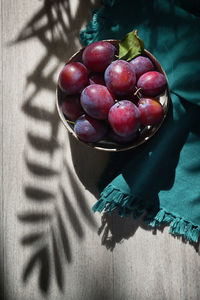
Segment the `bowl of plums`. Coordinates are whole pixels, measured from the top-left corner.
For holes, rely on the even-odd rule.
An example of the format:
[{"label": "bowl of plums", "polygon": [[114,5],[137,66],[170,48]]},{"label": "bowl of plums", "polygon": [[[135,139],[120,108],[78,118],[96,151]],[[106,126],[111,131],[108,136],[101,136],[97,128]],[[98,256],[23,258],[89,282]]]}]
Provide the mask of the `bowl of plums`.
[{"label": "bowl of plums", "polygon": [[167,114],[170,102],[168,81],[165,73],[160,64],[154,56],[144,48],[144,44],[137,34],[137,29],[129,33],[121,40],[104,40],[94,42],[75,53],[66,63],[61,70],[59,76],[56,91],[56,104],[59,116],[69,133],[81,142],[96,149],[106,151],[122,151],[137,147],[147,141],[158,131],[164,120]]}]

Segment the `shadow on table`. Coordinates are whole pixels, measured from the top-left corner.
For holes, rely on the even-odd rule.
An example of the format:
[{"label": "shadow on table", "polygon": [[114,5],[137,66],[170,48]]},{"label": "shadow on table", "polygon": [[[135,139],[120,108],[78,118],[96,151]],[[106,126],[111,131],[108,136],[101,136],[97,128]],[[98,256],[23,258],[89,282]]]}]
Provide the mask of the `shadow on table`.
[{"label": "shadow on table", "polygon": [[[199,108],[181,99],[178,104],[181,112],[181,107],[186,109],[187,113],[180,116],[179,120],[174,119],[172,105],[170,107],[166,120],[160,129],[150,141],[142,146],[124,153],[113,153],[107,168],[102,177],[101,190],[117,176],[121,174],[133,195],[140,195],[140,199],[141,209],[146,211],[149,221],[157,214],[160,208],[159,192],[163,190],[170,190],[174,184],[176,168],[179,160],[180,153],[188,137],[191,132],[199,135],[200,131],[195,121],[197,116],[200,112]],[[108,249],[113,250],[117,243],[129,238],[134,235],[139,226],[147,230],[152,230],[150,226],[144,224],[142,217],[138,220],[133,220],[133,214],[137,218],[137,211],[134,210],[129,217],[122,218],[116,214],[104,213],[102,217],[102,224],[99,230],[99,234],[102,234],[102,242]],[[153,229],[153,233],[156,233],[156,230],[164,230],[164,225]],[[191,242],[191,244],[198,253],[199,245]],[[190,170],[193,172],[200,171],[200,166],[194,166],[197,168]],[[186,242],[186,238],[180,237],[184,242]],[[137,202],[137,197],[133,202]],[[120,183],[116,182],[115,186]],[[110,171],[111,176],[108,175]]]},{"label": "shadow on table", "polygon": [[[50,138],[42,137],[36,132],[27,131],[27,141],[32,151],[39,156],[48,154],[49,160],[49,166],[31,159],[28,154],[24,156],[25,164],[34,183],[38,181],[38,185],[27,184],[23,187],[26,198],[33,207],[29,210],[25,211],[18,215],[18,219],[26,226],[30,227],[31,233],[23,236],[21,240],[22,245],[31,248],[33,252],[24,268],[22,276],[23,282],[27,281],[38,264],[40,268],[38,278],[39,286],[42,292],[47,293],[50,287],[50,278],[53,271],[59,288],[63,291],[64,285],[64,267],[66,263],[71,263],[73,255],[63,214],[67,216],[77,237],[81,240],[84,238],[84,230],[75,209],[70,201],[67,193],[60,181],[61,171],[53,168],[54,155],[64,147],[58,142],[59,124],[60,124],[55,106],[51,112],[41,105],[37,106],[35,100],[43,90],[47,90],[54,93],[56,84],[54,74],[59,71],[60,63],[65,61],[67,56],[71,56],[77,48],[76,39],[84,22],[88,22],[91,17],[88,11],[95,7],[92,0],[79,1],[75,14],[71,12],[70,4],[72,0],[60,0],[56,1],[44,0],[41,8],[24,27],[14,42],[19,43],[32,38],[36,39],[45,47],[45,52],[33,71],[27,76],[26,89],[32,88],[31,94],[25,99],[22,110],[27,117],[35,121],[41,122],[41,129],[48,124],[50,131]],[[108,158],[108,154],[99,153],[82,145],[77,146],[75,140],[70,139],[73,160],[75,169],[79,178],[88,190],[98,196],[98,191],[95,187],[101,173],[98,166],[102,167]],[[102,225],[98,232],[104,232],[104,244],[106,244],[106,225],[111,231],[113,236],[111,243],[109,239],[107,247],[111,249],[124,238],[128,238],[134,234],[138,227],[138,223],[130,219],[119,221],[119,217],[114,216],[110,218],[103,216]],[[64,171],[73,189],[78,206],[84,219],[91,228],[97,229],[97,225],[84,197],[70,168],[64,166]],[[40,183],[42,178],[49,182],[57,178],[58,186],[44,186]],[[62,210],[57,204],[57,192],[62,200]],[[53,67],[48,64],[55,58],[57,62]],[[113,174],[108,174],[107,179],[117,174],[114,169]],[[40,232],[34,230],[34,225],[41,228]],[[63,155],[63,166],[65,159],[65,155]],[[69,23],[65,22],[67,16]],[[48,72],[41,72],[48,69]],[[129,157],[126,152],[126,159]],[[52,260],[54,269],[52,270]],[[153,38],[156,39],[156,33]]]},{"label": "shadow on table", "polygon": [[[23,186],[24,194],[29,203],[27,205],[28,209],[18,214],[18,220],[30,231],[22,237],[21,242],[23,246],[31,249],[31,254],[23,270],[22,279],[25,284],[34,271],[39,267],[38,280],[38,284],[42,293],[48,293],[50,288],[50,279],[54,277],[60,290],[64,290],[65,270],[65,266],[73,261],[73,251],[69,242],[68,229],[65,222],[66,218],[70,224],[75,235],[81,242],[85,237],[84,221],[93,230],[97,230],[97,225],[94,217],[80,188],[76,177],[68,166],[65,156],[64,149],[58,138],[60,122],[55,105],[55,86],[56,88],[55,73],[59,74],[60,65],[77,50],[78,37],[82,26],[90,20],[93,7],[97,5],[93,0],[78,1],[76,11],[72,12],[72,0],[60,0],[56,1],[44,0],[41,5],[41,9],[36,12],[31,19],[24,27],[14,41],[8,44],[11,46],[16,43],[20,43],[33,38],[40,42],[45,49],[45,53],[38,55],[38,62],[35,68],[26,78],[26,91],[30,91],[22,106],[22,110],[26,117],[34,121],[37,126],[35,130],[26,132],[27,136],[28,150],[25,149],[24,160],[29,176],[30,181]],[[76,208],[69,197],[65,186],[61,180],[61,173],[63,178],[70,182],[76,201],[76,205],[79,209],[81,216],[77,213]],[[49,100],[53,102],[53,109],[48,109],[49,105],[45,105],[44,100],[37,105],[37,99],[43,91],[48,91],[52,93]],[[54,167],[56,158],[58,152],[64,167],[58,170]],[[41,135],[45,126],[50,133],[49,138]],[[44,161],[39,158],[45,157]]]},{"label": "shadow on table", "polygon": [[4,265],[4,258],[3,253],[1,253],[2,257],[0,259],[0,294],[2,298],[3,299],[7,300],[8,299],[7,292],[7,287],[5,283],[5,278],[6,278],[5,274]]},{"label": "shadow on table", "polygon": [[117,244],[121,244],[125,240],[127,240],[133,236],[136,232],[139,227],[152,232],[152,234],[157,234],[157,230],[163,232],[165,226],[163,225],[158,228],[153,228],[143,222],[143,217],[137,218],[139,219],[134,219],[132,215],[124,218],[121,217],[115,213],[111,214],[105,213],[102,215],[101,222],[101,226],[99,227],[98,234],[101,235],[101,239],[102,245],[104,245],[108,250],[113,251],[115,247]]},{"label": "shadow on table", "polygon": [[[77,175],[80,180],[87,190],[88,190],[97,198],[99,198],[99,181],[111,156],[111,154],[107,152],[94,149],[77,140],[69,134],[69,138],[72,158],[73,164]],[[106,177],[109,178],[109,176]]]},{"label": "shadow on table", "polygon": [[[121,217],[115,213],[111,214],[103,213],[101,220],[101,225],[98,230],[98,233],[101,237],[101,241],[102,245],[106,247],[108,250],[113,251],[116,246],[124,242],[124,240],[128,240],[129,238],[133,237],[139,227],[145,230],[150,232],[154,235],[156,235],[158,231],[162,233],[167,225],[165,223],[158,227],[153,228],[147,224],[143,220],[143,216],[138,219],[134,219],[132,215],[124,218]],[[199,243],[190,242],[183,236],[177,236],[171,235],[171,239],[172,238],[180,240],[185,244],[190,244],[200,256],[200,248]]]}]

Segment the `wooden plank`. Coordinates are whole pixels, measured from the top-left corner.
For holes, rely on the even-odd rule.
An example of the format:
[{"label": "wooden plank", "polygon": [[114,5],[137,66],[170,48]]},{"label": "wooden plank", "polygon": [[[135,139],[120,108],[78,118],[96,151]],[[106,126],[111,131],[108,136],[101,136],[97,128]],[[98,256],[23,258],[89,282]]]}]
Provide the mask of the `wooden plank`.
[{"label": "wooden plank", "polygon": [[3,298],[4,296],[4,249],[3,244],[4,246],[4,239],[3,214],[4,210],[3,201],[3,145],[3,95],[3,66],[2,62],[3,58],[2,39],[3,32],[2,11],[2,4],[0,1],[0,20],[1,18],[0,27],[0,55],[0,74],[1,94],[0,98],[1,96],[0,103],[1,101],[0,110],[0,116],[1,114],[0,123],[0,129],[1,127],[0,134],[0,146],[1,144],[0,151],[0,158],[1,162],[0,175],[1,180],[0,187],[1,192],[0,195],[0,203],[1,207],[0,222],[0,245],[1,243],[0,252],[0,296],[1,294]]},{"label": "wooden plank", "polygon": [[[168,234],[168,227],[162,232],[158,230],[156,234],[137,226],[141,223],[130,220],[126,222],[124,230],[126,232],[125,236],[131,236],[121,244],[117,244],[114,250],[114,299],[143,299],[193,299],[198,300],[200,294],[199,283],[200,267],[199,254],[193,246],[185,243],[180,239],[175,238]],[[119,228],[119,220],[114,220],[114,226]]]},{"label": "wooden plank", "polygon": [[[4,274],[8,299],[67,299],[83,299],[94,298],[108,290],[108,300],[112,294],[112,275],[111,254],[102,250],[97,232],[98,226],[98,220],[91,214],[90,207],[95,198],[79,181],[75,174],[71,160],[68,137],[58,118],[55,108],[55,85],[58,74],[64,60],[80,47],[78,36],[81,26],[88,21],[90,9],[92,5],[89,0],[84,2],[72,1],[64,7],[64,2],[40,2],[26,1],[14,2],[10,0],[2,1],[4,30],[3,35],[3,79],[4,83],[3,96],[4,124],[3,128],[4,140],[3,147],[4,159],[3,163],[4,171],[3,185],[4,209],[4,229],[6,233],[4,240]],[[60,15],[64,9],[64,18],[69,20],[66,27]],[[53,21],[51,13],[57,18]],[[50,24],[44,25],[47,19]],[[90,159],[89,154],[84,160]]]}]

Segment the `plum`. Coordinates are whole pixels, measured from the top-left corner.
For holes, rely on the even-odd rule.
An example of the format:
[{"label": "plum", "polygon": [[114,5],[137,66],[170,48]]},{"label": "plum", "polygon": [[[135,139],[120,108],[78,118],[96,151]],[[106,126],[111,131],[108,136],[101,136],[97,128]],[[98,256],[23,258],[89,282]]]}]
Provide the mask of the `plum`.
[{"label": "plum", "polygon": [[86,68],[82,63],[77,62],[73,62],[65,65],[60,73],[58,81],[59,86],[62,91],[69,95],[73,95],[78,93],[85,87],[88,82],[88,72]]},{"label": "plum", "polygon": [[140,110],[141,118],[141,123],[144,125],[154,125],[158,123],[162,120],[164,116],[164,112],[161,104],[156,100],[152,98],[141,98],[138,103],[138,109]]},{"label": "plum", "polygon": [[165,77],[162,73],[155,71],[150,71],[146,73],[145,73],[138,79],[137,86],[139,88],[141,88],[141,92],[143,96],[154,97],[159,95],[163,93],[165,90],[167,86],[167,81]]},{"label": "plum", "polygon": [[89,143],[94,142],[96,142],[100,140],[106,135],[107,131],[107,126],[106,122],[94,119],[89,116],[85,114],[84,114],[77,119],[74,126],[74,130],[76,134],[79,138],[81,140]]},{"label": "plum", "polygon": [[98,42],[94,42],[86,47],[83,52],[82,59],[84,64],[90,71],[95,72],[103,72],[112,61],[113,61],[116,49],[111,43],[103,41],[96,41]]},{"label": "plum", "polygon": [[155,68],[151,60],[147,57],[142,56],[138,56],[129,62],[131,65],[135,73],[137,81],[142,74],[143,74],[149,71],[153,71]]},{"label": "plum", "polygon": [[81,104],[85,112],[90,116],[94,118],[102,120],[107,119],[108,113],[111,107],[115,102],[114,103],[114,98],[113,96],[107,88],[108,87],[101,85],[97,84],[93,84],[88,86],[82,91],[81,96]]},{"label": "plum", "polygon": [[120,136],[117,134],[112,130],[111,129],[108,136],[109,140],[111,140],[119,144],[124,144],[129,143],[137,139],[139,135],[139,131],[138,130],[134,132],[133,133],[133,134],[126,136]]},{"label": "plum", "polygon": [[109,122],[114,132],[118,135],[123,137],[127,137],[131,135],[139,129],[140,125],[140,112],[136,105],[130,101],[126,100],[123,100],[116,103],[116,104],[112,106],[109,112],[108,117]]},{"label": "plum", "polygon": [[136,77],[134,72],[131,66],[128,62],[122,60],[119,60],[112,62],[106,70],[105,73],[104,77],[105,79],[106,85],[114,94],[118,96],[122,96],[130,93],[134,91],[136,81]]},{"label": "plum", "polygon": [[71,120],[74,121],[81,115],[84,113],[83,109],[80,103],[80,95],[70,95],[65,98],[61,105],[62,110],[66,117]]}]

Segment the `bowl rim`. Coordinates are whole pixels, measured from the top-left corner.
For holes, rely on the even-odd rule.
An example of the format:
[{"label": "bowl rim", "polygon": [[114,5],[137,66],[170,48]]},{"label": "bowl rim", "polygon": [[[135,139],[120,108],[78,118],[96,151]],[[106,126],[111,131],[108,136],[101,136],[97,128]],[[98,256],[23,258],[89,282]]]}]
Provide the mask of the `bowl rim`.
[{"label": "bowl rim", "polygon": [[[164,116],[162,120],[157,124],[155,129],[145,138],[137,143],[131,144],[133,145],[129,144],[127,147],[126,144],[119,144],[120,148],[114,147],[116,148],[108,148],[98,145],[94,145],[97,143],[89,143],[85,142],[78,138],[78,137],[74,131],[65,118],[64,115],[61,110],[59,103],[59,98],[58,94],[59,86],[58,81],[57,79],[56,90],[56,106],[58,114],[64,126],[71,135],[77,140],[91,148],[98,150],[110,152],[116,152],[125,151],[136,148],[146,142],[159,130],[165,119],[168,113],[170,104],[171,102],[169,85],[167,76],[164,70],[159,62],[148,50],[144,49],[144,53],[154,61],[159,67],[167,82],[166,94],[167,100]],[[77,51],[66,61],[64,65],[65,65],[71,62],[79,53],[85,49],[85,47],[83,47]],[[118,44],[121,40],[110,39],[106,39],[108,40],[102,40],[104,41]],[[59,80],[59,75],[58,78]]]}]

